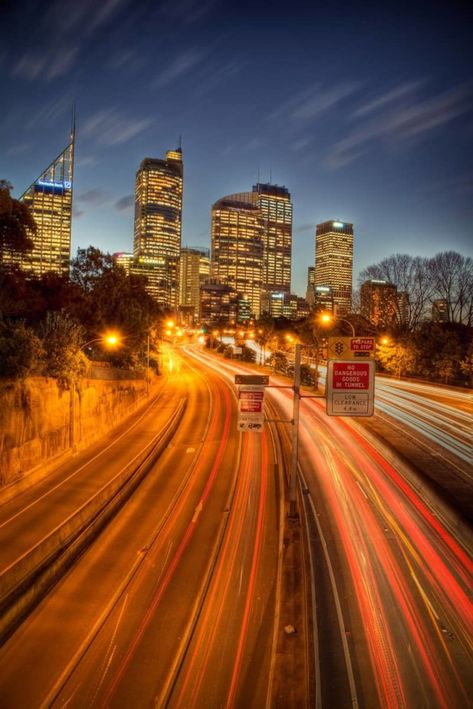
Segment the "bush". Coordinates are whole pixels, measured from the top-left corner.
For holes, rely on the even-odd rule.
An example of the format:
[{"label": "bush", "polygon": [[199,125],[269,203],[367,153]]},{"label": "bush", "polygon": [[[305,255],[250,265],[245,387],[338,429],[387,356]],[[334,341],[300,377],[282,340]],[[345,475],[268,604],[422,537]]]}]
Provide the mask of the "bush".
[{"label": "bush", "polygon": [[43,351],[40,340],[31,329],[26,327],[23,323],[6,323],[0,322],[0,377],[19,379],[24,378],[33,373],[37,372],[40,366],[40,361]]}]

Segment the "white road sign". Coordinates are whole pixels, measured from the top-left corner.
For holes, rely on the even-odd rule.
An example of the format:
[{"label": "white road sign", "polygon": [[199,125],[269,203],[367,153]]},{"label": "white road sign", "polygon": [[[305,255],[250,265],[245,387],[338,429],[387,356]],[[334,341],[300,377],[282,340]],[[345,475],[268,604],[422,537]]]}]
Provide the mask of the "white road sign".
[{"label": "white road sign", "polygon": [[332,360],[328,362],[327,379],[327,406],[326,411],[328,415],[347,416],[372,416],[374,411],[374,387],[375,361],[360,362],[351,360],[343,361]]},{"label": "white road sign", "polygon": [[264,386],[254,385],[240,385],[238,395],[238,431],[245,431],[262,432],[264,424]]}]

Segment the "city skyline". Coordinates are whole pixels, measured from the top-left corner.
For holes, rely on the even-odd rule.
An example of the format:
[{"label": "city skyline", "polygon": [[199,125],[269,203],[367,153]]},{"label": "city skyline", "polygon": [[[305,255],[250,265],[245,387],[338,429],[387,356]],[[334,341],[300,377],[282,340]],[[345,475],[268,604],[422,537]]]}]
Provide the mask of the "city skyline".
[{"label": "city skyline", "polygon": [[[337,219],[354,224],[357,237],[354,246],[354,286],[360,270],[396,252],[429,257],[448,248],[471,256],[471,119],[473,88],[466,60],[469,9],[458,7],[433,8],[422,2],[404,15],[401,8],[338,5],[331,8],[296,1],[288,12],[277,2],[268,18],[261,8],[238,3],[141,3],[137,10],[126,0],[105,2],[102,8],[91,2],[64,4],[53,1],[44,13],[33,0],[7,4],[1,9],[3,94],[7,108],[0,120],[1,177],[11,181],[17,198],[64,144],[72,103],[78,109],[72,253],[91,244],[107,252],[128,251],[133,230],[133,178],[144,156],[158,156],[181,139],[186,158],[182,245],[210,247],[211,205],[224,194],[235,194],[258,182],[288,186],[294,207],[292,291],[305,294],[307,266],[313,263],[315,224]],[[52,33],[56,40],[54,51],[47,40]],[[26,43],[25,24],[33,26]]]}]

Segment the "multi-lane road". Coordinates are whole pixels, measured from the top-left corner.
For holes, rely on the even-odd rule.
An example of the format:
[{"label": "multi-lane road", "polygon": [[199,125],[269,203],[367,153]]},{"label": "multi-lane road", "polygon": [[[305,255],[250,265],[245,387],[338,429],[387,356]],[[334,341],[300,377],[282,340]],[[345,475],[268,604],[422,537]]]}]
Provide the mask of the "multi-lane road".
[{"label": "multi-lane road", "polygon": [[[419,473],[426,460],[437,469],[427,471],[432,479],[442,474],[442,466],[471,493],[471,459],[468,455],[470,416],[467,393],[378,379],[376,422],[327,417],[321,399],[302,398],[298,464],[302,529],[307,534],[308,622],[310,629],[300,692],[290,692],[296,678],[280,676],[281,601],[285,509],[282,491],[290,453],[291,423],[271,423],[263,434],[237,433],[234,375],[246,368],[196,349],[165,354],[165,376],[148,407],[95,450],[85,452],[40,483],[0,506],[0,575],[5,576],[68,519],[81,509],[164,433],[171,418],[180,418],[168,445],[134,491],[54,587],[3,644],[0,653],[0,703],[1,707],[94,706],[251,707],[282,706],[272,688],[287,685],[293,706],[344,707],[465,707],[472,695],[471,537],[468,526],[443,506],[441,485],[432,491]],[[292,416],[292,390],[269,387],[270,418],[288,421]],[[272,384],[289,383],[271,376]],[[403,442],[402,460],[395,450]]]}]

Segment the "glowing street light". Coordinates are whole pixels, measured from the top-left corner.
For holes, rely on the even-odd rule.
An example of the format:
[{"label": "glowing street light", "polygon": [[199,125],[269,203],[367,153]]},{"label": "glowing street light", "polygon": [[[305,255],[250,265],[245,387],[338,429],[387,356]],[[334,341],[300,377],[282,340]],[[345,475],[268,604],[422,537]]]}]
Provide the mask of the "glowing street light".
[{"label": "glowing street light", "polygon": [[332,324],[334,325],[336,321],[345,323],[349,325],[352,331],[352,336],[356,337],[354,325],[349,321],[345,319],[335,316],[335,317],[330,314],[326,312],[321,314],[319,319],[321,323],[326,324]]},{"label": "glowing street light", "polygon": [[94,338],[81,345],[80,350],[83,350],[93,343],[100,342],[105,346],[112,349],[121,345],[122,341],[122,337],[119,333],[111,331],[112,332],[105,333],[101,336],[97,338]]}]

